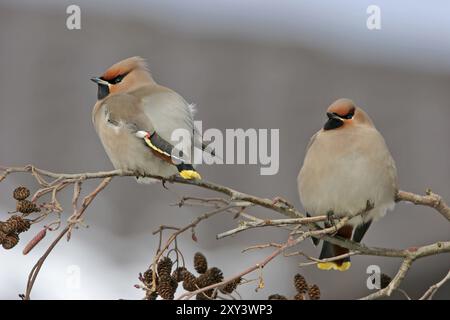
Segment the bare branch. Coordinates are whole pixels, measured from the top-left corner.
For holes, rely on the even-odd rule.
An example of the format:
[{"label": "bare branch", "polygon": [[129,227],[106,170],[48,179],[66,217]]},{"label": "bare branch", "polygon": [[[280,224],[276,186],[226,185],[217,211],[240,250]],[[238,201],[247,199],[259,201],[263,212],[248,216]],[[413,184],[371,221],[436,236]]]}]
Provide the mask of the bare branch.
[{"label": "bare branch", "polygon": [[448,281],[450,280],[450,269],[449,272],[447,274],[442,280],[435,284],[430,287],[419,300],[431,300],[436,292]]},{"label": "bare branch", "polygon": [[[236,228],[221,233],[216,237],[220,239],[250,229],[268,227],[280,227],[289,230],[289,239],[283,244],[271,243],[249,247],[242,251],[259,248],[276,247],[274,251],[262,261],[219,283],[181,295],[180,299],[189,298],[199,293],[218,288],[222,285],[257,270],[261,271],[263,267],[282,252],[285,256],[304,255],[310,262],[302,263],[301,266],[311,265],[320,262],[327,262],[353,255],[367,255],[402,258],[402,263],[395,277],[387,287],[362,299],[373,299],[390,296],[400,285],[415,260],[432,255],[450,252],[450,241],[443,241],[415,248],[399,249],[368,247],[362,244],[335,236],[336,232],[355,216],[372,208],[368,206],[363,212],[337,219],[327,216],[306,217],[303,213],[295,209],[287,200],[277,197],[272,200],[243,193],[231,188],[201,180],[186,180],[177,176],[166,178],[154,175],[146,175],[148,177],[171,183],[191,185],[223,194],[230,198],[209,198],[185,197],[178,203],[180,207],[184,205],[201,205],[215,209],[198,217],[186,226],[161,226],[155,233],[160,235],[160,245],[151,265],[155,276],[156,263],[174,242],[177,255],[179,250],[176,246],[178,236],[188,230],[192,230],[194,239],[194,228],[202,221],[222,212],[230,212],[244,219]],[[53,212],[60,214],[62,208],[57,199],[58,193],[70,185],[74,185],[72,202],[73,213],[69,218],[66,225],[33,268],[29,277],[25,299],[29,299],[32,287],[45,260],[62,237],[67,234],[69,240],[72,229],[82,222],[83,213],[96,196],[104,189],[114,176],[135,176],[134,172],[118,170],[77,174],[55,173],[29,165],[22,167],[10,167],[0,166],[0,182],[13,173],[30,173],[41,187],[33,196],[32,201],[35,202],[45,195],[51,195],[51,203],[41,204],[44,212],[32,222],[38,222]],[[320,260],[306,255],[301,251],[285,254],[286,250],[311,237],[327,241],[350,250],[350,252],[342,256]],[[450,222],[450,208],[440,196],[429,191],[423,196],[404,191],[398,191],[395,201],[404,201],[433,208]],[[288,219],[261,219],[244,211],[255,207],[262,207],[284,215]],[[84,198],[82,204],[78,206],[82,183],[89,179],[104,179],[94,191]],[[438,283],[434,285],[423,295],[422,299],[431,299],[434,294],[450,277],[450,273]],[[174,230],[166,242],[162,245],[162,234],[163,230]],[[322,228],[316,223],[323,221],[333,222],[331,227]],[[59,215],[58,220],[51,224],[60,224]],[[260,275],[260,286],[263,280]]]},{"label": "bare branch", "polygon": [[294,244],[291,237],[286,243],[279,248],[274,251],[262,261],[231,277],[225,279],[221,282],[211,285],[205,287],[191,292],[187,292],[179,296],[177,300],[189,299],[197,294],[204,292],[208,290],[217,288],[236,279],[241,278],[250,273],[256,270],[260,270],[263,268],[271,261],[286,249]]},{"label": "bare branch", "polygon": [[404,279],[412,264],[413,260],[412,258],[405,258],[402,263],[396,275],[392,280],[387,287],[376,292],[363,298],[360,299],[363,300],[372,300],[391,295],[393,291],[397,289],[402,281]]},{"label": "bare branch", "polygon": [[[33,286],[41,268],[45,261],[48,256],[61,239],[63,238],[66,233],[70,232],[71,229],[76,221],[69,223],[59,234],[42,256],[34,266],[30,272],[27,284],[26,292],[24,298],[25,300],[29,300]],[[113,177],[106,177],[97,187],[97,188],[84,198],[82,207],[74,212],[74,218],[79,219],[84,213],[87,208],[96,196],[109,184]]]},{"label": "bare branch", "polygon": [[397,195],[396,200],[399,201],[405,201],[414,203],[416,205],[422,205],[431,207],[435,209],[440,213],[448,220],[450,221],[450,207],[443,201],[442,197],[434,193],[427,189],[427,195],[423,196],[400,190]]},{"label": "bare branch", "polygon": [[221,239],[235,234],[249,229],[261,227],[273,226],[280,227],[278,226],[296,225],[300,225],[309,224],[322,221],[328,220],[328,216],[322,215],[324,216],[320,216],[301,218],[284,219],[272,220],[266,220],[260,219],[256,222],[252,221],[245,221],[241,222],[237,228],[221,233],[216,236],[217,239]]}]

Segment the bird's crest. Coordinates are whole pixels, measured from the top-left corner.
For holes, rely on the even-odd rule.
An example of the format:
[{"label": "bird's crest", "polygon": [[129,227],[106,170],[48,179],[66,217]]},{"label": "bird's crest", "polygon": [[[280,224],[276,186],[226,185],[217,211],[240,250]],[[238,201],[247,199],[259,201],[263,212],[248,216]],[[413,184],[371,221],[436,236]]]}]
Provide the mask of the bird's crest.
[{"label": "bird's crest", "polygon": [[143,69],[148,71],[148,67],[146,62],[143,58],[138,56],[134,56],[123,60],[113,65],[108,69],[106,71],[101,77],[103,79],[107,81],[111,80],[115,78],[120,75],[123,75],[128,73],[135,69]]}]

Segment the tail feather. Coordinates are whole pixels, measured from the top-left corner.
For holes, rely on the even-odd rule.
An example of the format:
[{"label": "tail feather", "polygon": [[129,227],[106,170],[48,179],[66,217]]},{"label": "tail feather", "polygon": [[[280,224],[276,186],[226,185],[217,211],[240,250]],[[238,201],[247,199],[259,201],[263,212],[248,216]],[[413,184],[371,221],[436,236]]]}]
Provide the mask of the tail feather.
[{"label": "tail feather", "polygon": [[362,239],[370,226],[372,222],[370,219],[369,221],[362,224],[357,227],[353,235],[353,241],[357,242],[361,242]]},{"label": "tail feather", "polygon": [[197,172],[191,164],[183,163],[180,164],[176,166],[178,170],[181,177],[188,180],[200,180],[201,178],[200,174]]},{"label": "tail feather", "polygon": [[[332,244],[324,240],[319,258],[320,259],[326,259],[331,258],[345,254],[349,252],[349,250],[345,248]],[[349,269],[351,265],[350,257],[346,257],[344,258],[329,262],[322,262],[317,264],[318,268],[324,270],[334,270],[345,271]],[[345,226],[338,231],[337,236],[344,237],[342,238],[350,239],[352,234],[353,226]]]},{"label": "tail feather", "polygon": [[[349,252],[348,249],[343,248],[330,243],[324,240],[322,248],[319,259],[326,259],[335,257]],[[350,257],[345,257],[345,258],[329,262],[321,262],[317,264],[318,268],[322,270],[329,270],[333,269],[334,270],[345,271],[351,267]]]}]

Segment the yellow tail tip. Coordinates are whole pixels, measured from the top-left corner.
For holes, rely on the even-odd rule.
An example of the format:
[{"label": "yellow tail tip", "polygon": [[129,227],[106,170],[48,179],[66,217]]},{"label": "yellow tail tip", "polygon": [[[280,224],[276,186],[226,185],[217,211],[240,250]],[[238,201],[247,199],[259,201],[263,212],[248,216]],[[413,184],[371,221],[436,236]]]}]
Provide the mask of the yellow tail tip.
[{"label": "yellow tail tip", "polygon": [[179,172],[180,176],[185,179],[190,180],[200,180],[201,178],[200,174],[194,170],[183,170]]},{"label": "yellow tail tip", "polygon": [[340,265],[334,262],[328,262],[318,263],[317,266],[319,269],[324,270],[332,270],[345,271],[349,269],[351,265],[351,262],[347,261],[345,262],[344,262]]}]

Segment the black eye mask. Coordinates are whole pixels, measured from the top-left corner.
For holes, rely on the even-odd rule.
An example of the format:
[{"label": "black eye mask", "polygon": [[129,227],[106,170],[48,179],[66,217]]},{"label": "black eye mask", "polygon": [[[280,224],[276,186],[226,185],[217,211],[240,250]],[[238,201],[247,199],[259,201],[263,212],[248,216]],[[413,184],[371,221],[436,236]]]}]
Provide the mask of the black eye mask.
[{"label": "black eye mask", "polygon": [[341,118],[346,119],[352,119],[354,115],[355,111],[355,109],[353,108],[344,116],[340,116],[336,114],[338,116]]},{"label": "black eye mask", "polygon": [[121,74],[110,80],[105,80],[107,81],[111,84],[116,84],[121,82],[126,75],[127,74]]},{"label": "black eye mask", "polygon": [[[110,92],[109,87],[107,84],[102,83],[98,83],[98,92],[97,97],[99,101],[109,95]],[[127,74],[126,72],[125,74],[121,74],[112,79],[108,80],[102,77],[100,79],[105,81],[112,85],[114,85],[120,83]]]},{"label": "black eye mask", "polygon": [[331,113],[327,113],[328,118],[329,118],[327,122],[325,124],[323,128],[325,130],[330,130],[335,129],[341,127],[344,123],[344,122],[341,118],[336,115]]},{"label": "black eye mask", "polygon": [[328,119],[323,128],[325,130],[330,130],[335,129],[341,127],[344,123],[343,119],[345,119],[349,120],[353,118],[355,111],[353,107],[346,115],[342,116],[336,113],[327,113]]}]

